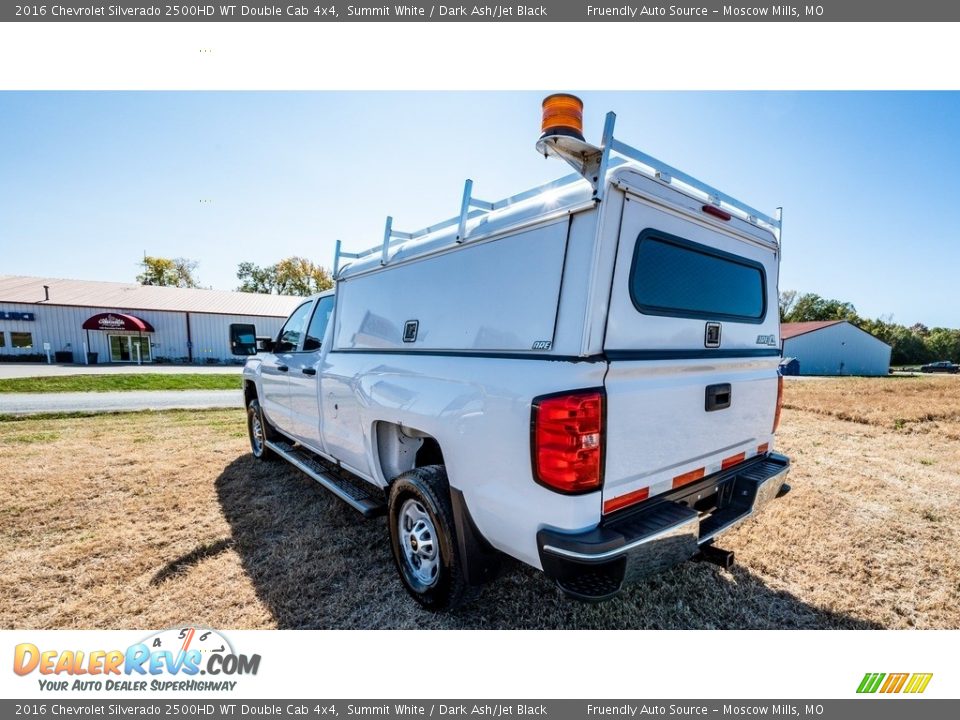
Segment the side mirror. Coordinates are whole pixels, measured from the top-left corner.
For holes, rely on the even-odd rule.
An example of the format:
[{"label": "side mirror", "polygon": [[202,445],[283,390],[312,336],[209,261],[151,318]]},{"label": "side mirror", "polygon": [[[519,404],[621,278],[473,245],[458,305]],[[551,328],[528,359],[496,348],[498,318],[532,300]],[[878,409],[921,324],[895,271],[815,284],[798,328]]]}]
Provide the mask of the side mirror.
[{"label": "side mirror", "polygon": [[269,337],[256,337],[256,350],[269,353],[274,351],[275,346],[275,342],[273,338]]},{"label": "side mirror", "polygon": [[247,356],[256,354],[257,350],[255,331],[255,325],[246,323],[230,324],[230,331],[231,351],[233,355],[238,355]]}]

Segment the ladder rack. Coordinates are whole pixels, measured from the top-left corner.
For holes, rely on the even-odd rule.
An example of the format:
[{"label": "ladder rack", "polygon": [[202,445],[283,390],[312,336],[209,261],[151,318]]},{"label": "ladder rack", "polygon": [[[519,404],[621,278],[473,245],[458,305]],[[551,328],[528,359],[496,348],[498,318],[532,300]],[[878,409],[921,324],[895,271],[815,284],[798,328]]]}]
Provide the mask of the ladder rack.
[{"label": "ladder rack", "polygon": [[641,166],[639,170],[650,177],[729,212],[743,221],[772,231],[779,245],[782,225],[782,213],[779,207],[774,216],[770,216],[667,164],[622,142],[613,136],[616,114],[610,111],[606,116],[600,147],[568,138],[549,139],[538,142],[537,149],[547,155],[557,155],[575,168],[577,172],[495,202],[484,201],[473,196],[473,180],[465,180],[459,215],[412,232],[403,232],[393,229],[393,217],[387,217],[382,241],[380,245],[355,253],[343,252],[341,240],[336,241],[333,274],[334,280],[338,277],[341,259],[357,259],[367,257],[378,251],[381,253],[380,265],[387,265],[389,261],[389,249],[395,244],[420,238],[446,228],[458,227],[454,242],[460,245],[467,240],[467,221],[503,209],[546,192],[574,184],[585,179],[593,185],[593,198],[598,201],[602,200],[607,172],[632,160]]},{"label": "ladder rack", "polygon": [[383,243],[356,253],[343,252],[341,240],[337,240],[336,244],[333,275],[336,280],[342,258],[355,259],[367,257],[379,251],[381,255],[381,265],[387,264],[389,248],[398,242],[417,239],[446,228],[457,226],[458,230],[455,242],[461,245],[466,239],[466,221],[510,206],[551,190],[567,186],[584,179],[580,174],[572,174],[495,202],[484,201],[472,196],[472,180],[466,179],[461,205],[461,214],[412,232],[401,232],[393,229],[393,218],[389,215],[386,220]]}]

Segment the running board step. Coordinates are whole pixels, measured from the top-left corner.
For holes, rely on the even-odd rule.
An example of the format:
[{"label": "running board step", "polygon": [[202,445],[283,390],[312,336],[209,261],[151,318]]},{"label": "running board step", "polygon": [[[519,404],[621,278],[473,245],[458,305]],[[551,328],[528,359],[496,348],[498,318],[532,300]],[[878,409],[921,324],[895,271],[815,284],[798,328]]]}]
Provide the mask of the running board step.
[{"label": "running board step", "polygon": [[376,517],[385,513],[386,507],[384,502],[376,496],[376,490],[365,488],[366,483],[358,478],[354,479],[343,470],[325,462],[307,450],[284,441],[266,441],[266,446],[316,481],[344,502],[368,518]]}]

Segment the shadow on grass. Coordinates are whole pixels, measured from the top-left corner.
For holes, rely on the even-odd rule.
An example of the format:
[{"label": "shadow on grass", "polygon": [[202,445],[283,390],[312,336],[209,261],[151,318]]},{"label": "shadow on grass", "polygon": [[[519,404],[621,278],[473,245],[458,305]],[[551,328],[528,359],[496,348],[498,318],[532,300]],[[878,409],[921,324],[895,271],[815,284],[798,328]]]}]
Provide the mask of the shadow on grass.
[{"label": "shadow on grass", "polygon": [[154,576],[150,581],[150,585],[159,585],[168,579],[185,573],[191,568],[202,561],[219,555],[233,547],[233,541],[229,537],[213,542],[204,544],[185,554],[165,564]]},{"label": "shadow on grass", "polygon": [[269,609],[280,628],[367,629],[388,628],[491,629],[877,629],[881,626],[813,606],[788,593],[769,588],[760,577],[739,566],[727,573],[709,564],[688,563],[627,590],[611,602],[593,605],[566,599],[539,571],[510,561],[502,577],[482,591],[477,601],[454,613],[439,616],[420,610],[401,588],[391,556],[385,519],[367,521],[308,478],[282,462],[262,463],[246,455],[229,464],[216,482],[219,501],[232,530],[232,544],[259,597]]}]

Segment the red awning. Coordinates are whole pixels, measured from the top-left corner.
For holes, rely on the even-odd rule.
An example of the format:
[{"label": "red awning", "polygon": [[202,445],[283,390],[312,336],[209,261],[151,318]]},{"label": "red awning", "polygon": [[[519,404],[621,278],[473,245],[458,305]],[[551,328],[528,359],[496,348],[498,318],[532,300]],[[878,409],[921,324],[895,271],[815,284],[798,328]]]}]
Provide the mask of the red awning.
[{"label": "red awning", "polygon": [[82,328],[86,330],[154,332],[154,329],[150,323],[132,315],[119,313],[101,313],[91,317],[83,323]]}]

